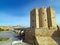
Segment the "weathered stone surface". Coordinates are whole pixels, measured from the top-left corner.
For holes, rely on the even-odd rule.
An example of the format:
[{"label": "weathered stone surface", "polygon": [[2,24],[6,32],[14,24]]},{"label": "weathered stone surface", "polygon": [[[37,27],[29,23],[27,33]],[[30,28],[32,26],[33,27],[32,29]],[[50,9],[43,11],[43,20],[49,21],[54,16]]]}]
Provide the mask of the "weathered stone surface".
[{"label": "weathered stone surface", "polygon": [[58,37],[53,37],[55,38],[49,37],[42,37],[36,36],[37,41],[39,45],[60,45],[60,44],[59,41],[60,43],[60,38]]},{"label": "weathered stone surface", "polygon": [[30,31],[27,31],[25,37],[26,35],[26,41],[27,39],[29,43],[30,42],[37,44],[35,45],[60,45],[59,41],[60,43],[60,32],[57,27],[55,15],[55,10],[52,8],[51,7],[47,8],[43,7],[45,8],[41,8],[39,9],[37,8],[32,10],[30,14],[31,14],[30,17],[31,18],[30,21]]}]

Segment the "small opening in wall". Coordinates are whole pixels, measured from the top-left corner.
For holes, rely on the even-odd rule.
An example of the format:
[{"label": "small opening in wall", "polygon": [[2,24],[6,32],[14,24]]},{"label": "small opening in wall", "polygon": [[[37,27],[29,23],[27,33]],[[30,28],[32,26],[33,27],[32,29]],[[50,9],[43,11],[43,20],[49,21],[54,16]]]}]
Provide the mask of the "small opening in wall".
[{"label": "small opening in wall", "polygon": [[34,28],[34,26],[31,27]]},{"label": "small opening in wall", "polygon": [[44,12],[41,13],[44,14]]},{"label": "small opening in wall", "polygon": [[45,20],[46,22],[46,19]]},{"label": "small opening in wall", "polygon": [[31,21],[34,22],[34,20]]}]

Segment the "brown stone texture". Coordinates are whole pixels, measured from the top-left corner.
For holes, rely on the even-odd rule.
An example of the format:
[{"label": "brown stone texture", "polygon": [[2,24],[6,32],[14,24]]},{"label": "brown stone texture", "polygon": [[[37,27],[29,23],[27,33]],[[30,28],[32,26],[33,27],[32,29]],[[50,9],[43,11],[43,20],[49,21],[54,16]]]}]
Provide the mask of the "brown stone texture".
[{"label": "brown stone texture", "polygon": [[49,37],[42,37],[36,36],[36,37],[38,44],[39,45],[60,45],[60,44],[59,41],[60,43],[60,38],[58,37],[53,37],[55,38]]},{"label": "brown stone texture", "polygon": [[[55,16],[55,10],[52,8],[51,7],[45,8],[45,7],[41,8],[40,9],[36,8],[34,9],[30,12],[30,30],[26,30],[25,37],[27,42],[30,42],[30,43],[35,43],[35,45],[60,45],[60,30],[58,30],[57,24],[56,24],[56,16]],[[60,29],[60,28],[59,29]]]}]

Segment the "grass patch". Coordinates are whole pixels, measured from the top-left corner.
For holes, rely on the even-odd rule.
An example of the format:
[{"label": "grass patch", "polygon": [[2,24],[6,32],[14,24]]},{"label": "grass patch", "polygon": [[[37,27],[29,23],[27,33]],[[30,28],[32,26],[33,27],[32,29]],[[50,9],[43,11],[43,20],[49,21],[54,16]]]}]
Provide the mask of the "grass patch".
[{"label": "grass patch", "polygon": [[7,41],[11,38],[0,38],[0,41]]}]

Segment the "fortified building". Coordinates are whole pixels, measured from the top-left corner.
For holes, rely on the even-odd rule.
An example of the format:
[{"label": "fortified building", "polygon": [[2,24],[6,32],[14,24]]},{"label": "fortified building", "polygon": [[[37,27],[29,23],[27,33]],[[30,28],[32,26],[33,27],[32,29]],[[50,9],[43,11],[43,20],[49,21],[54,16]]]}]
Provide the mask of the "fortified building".
[{"label": "fortified building", "polygon": [[30,13],[30,28],[29,29],[25,31],[25,40],[30,43],[33,43],[35,45],[60,45],[59,41],[60,39],[60,34],[59,36],[60,32],[58,29],[56,21],[56,17],[55,10],[53,8],[49,7],[48,8],[42,7],[44,8],[38,8],[40,9],[37,8],[33,9]]}]

